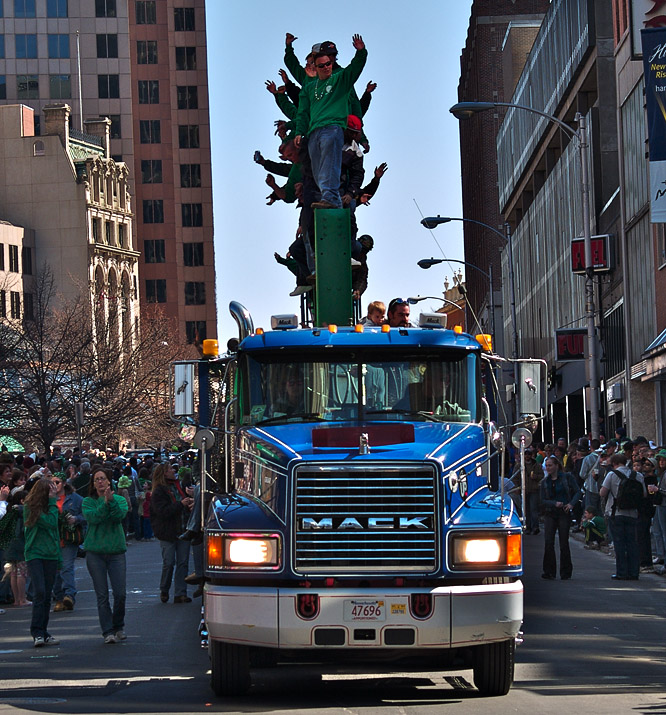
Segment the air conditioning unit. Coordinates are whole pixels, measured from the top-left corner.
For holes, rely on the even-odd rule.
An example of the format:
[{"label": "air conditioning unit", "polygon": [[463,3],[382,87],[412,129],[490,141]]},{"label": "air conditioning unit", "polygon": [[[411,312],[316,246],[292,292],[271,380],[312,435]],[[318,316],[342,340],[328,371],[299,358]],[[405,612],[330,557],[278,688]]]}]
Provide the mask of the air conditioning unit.
[{"label": "air conditioning unit", "polygon": [[607,402],[611,403],[615,403],[623,401],[623,383],[619,382],[610,385],[607,391]]}]

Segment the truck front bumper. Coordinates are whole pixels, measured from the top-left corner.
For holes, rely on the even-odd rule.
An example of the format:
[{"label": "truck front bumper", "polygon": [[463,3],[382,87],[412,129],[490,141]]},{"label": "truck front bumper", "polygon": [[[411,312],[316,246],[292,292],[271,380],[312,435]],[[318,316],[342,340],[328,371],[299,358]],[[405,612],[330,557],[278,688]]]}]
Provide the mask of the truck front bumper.
[{"label": "truck front bumper", "polygon": [[[365,648],[452,648],[465,647],[515,638],[521,627],[523,616],[523,584],[519,581],[504,584],[468,586],[445,586],[429,589],[322,589],[247,588],[207,584],[205,588],[205,618],[210,638],[232,643],[271,648],[308,649],[344,647]],[[319,608],[315,616],[307,619],[300,616],[297,610],[298,594],[318,594]],[[424,618],[415,617],[411,609],[412,594],[429,594],[432,600],[431,614]],[[354,609],[354,604],[381,604],[382,618],[364,617],[363,608]],[[360,610],[360,614],[351,615],[354,610]]]}]

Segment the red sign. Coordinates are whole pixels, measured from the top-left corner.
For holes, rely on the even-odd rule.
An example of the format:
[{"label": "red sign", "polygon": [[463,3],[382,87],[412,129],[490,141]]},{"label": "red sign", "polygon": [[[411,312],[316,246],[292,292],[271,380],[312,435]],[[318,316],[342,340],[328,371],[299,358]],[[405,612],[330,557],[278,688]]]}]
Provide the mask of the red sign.
[{"label": "red sign", "polygon": [[[605,235],[591,236],[592,258],[592,264],[595,273],[609,272],[612,268],[610,250],[610,235]],[[573,238],[571,244],[571,250],[572,272],[578,274],[585,274],[585,255],[584,238]]]},{"label": "red sign", "polygon": [[576,329],[564,329],[556,331],[556,358],[557,362],[571,361],[576,360],[585,360],[585,347],[587,336],[587,332],[586,328],[578,328]]}]

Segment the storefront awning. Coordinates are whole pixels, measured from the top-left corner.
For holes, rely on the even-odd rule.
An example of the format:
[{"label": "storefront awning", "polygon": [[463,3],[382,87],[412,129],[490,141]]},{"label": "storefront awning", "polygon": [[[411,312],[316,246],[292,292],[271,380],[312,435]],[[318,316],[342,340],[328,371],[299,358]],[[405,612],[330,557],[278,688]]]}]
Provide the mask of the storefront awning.
[{"label": "storefront awning", "polygon": [[645,372],[641,377],[641,381],[658,380],[666,380],[666,330],[664,330],[648,345],[644,351],[642,356],[645,367]]}]

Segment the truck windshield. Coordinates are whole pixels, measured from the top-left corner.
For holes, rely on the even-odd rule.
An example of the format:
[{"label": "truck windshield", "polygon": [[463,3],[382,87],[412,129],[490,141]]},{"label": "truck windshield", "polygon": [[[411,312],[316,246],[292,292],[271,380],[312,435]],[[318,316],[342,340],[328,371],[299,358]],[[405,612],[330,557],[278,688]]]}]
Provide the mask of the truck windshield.
[{"label": "truck windshield", "polygon": [[471,422],[479,419],[480,388],[478,357],[474,352],[447,351],[392,354],[389,361],[385,350],[332,355],[323,359],[320,351],[310,359],[308,355],[244,354],[239,363],[239,397],[243,425],[290,421],[332,421],[366,419]]}]

